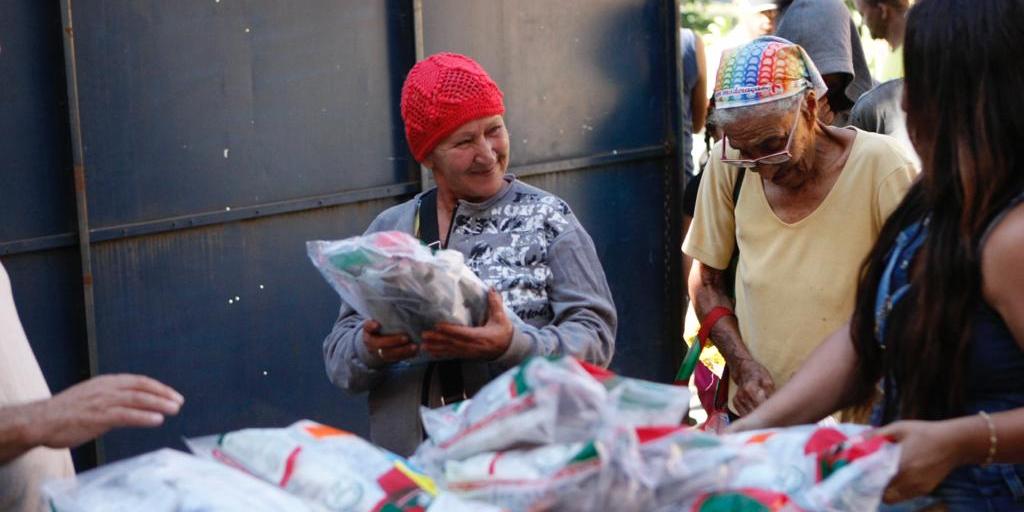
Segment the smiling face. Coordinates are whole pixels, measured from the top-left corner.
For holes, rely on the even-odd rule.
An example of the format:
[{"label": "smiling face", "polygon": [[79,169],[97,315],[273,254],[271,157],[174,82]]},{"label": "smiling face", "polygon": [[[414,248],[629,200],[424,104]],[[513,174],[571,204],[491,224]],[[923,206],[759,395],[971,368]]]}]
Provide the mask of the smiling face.
[{"label": "smiling face", "polygon": [[504,184],[503,177],[506,173],[509,161],[509,137],[501,114],[477,119],[466,123],[440,142],[423,161],[423,165],[432,170],[439,189],[449,192],[456,198],[476,202],[486,200],[499,192]]}]

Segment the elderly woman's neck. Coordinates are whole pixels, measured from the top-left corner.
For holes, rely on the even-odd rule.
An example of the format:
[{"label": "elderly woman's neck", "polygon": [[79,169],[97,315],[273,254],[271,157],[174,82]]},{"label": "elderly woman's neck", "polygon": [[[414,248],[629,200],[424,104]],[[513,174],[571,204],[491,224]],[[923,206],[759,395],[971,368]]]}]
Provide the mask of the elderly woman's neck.
[{"label": "elderly woman's neck", "polygon": [[442,212],[448,212],[454,211],[458,204],[460,198],[456,196],[456,194],[448,188],[443,186],[438,186],[438,205]]},{"label": "elderly woman's neck", "polygon": [[820,181],[828,181],[842,169],[848,156],[849,150],[855,137],[855,133],[845,128],[837,128],[825,125],[819,120],[812,148],[802,165],[801,179],[790,183],[788,188],[796,190],[812,185]]}]

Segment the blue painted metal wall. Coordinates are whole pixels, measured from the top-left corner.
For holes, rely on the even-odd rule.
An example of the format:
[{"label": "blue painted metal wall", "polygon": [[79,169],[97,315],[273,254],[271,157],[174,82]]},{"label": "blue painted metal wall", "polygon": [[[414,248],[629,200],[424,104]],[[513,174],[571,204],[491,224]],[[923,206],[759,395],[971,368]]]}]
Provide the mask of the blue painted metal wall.
[{"label": "blue painted metal wall", "polygon": [[[620,325],[615,369],[631,375],[670,380],[678,356],[681,292],[679,284],[678,168],[673,150],[676,88],[674,2],[651,0],[600,0],[488,2],[457,0],[352,2],[248,0],[133,1],[76,0],[71,10],[89,233],[95,318],[96,365],[100,372],[141,372],[166,381],[187,395],[186,407],[162,429],[114,432],[101,439],[102,459],[112,460],[163,446],[179,446],[179,438],[249,426],[279,426],[304,416],[366,433],[365,398],[345,396],[325,380],[320,343],[336,316],[338,299],[304,257],[304,240],[358,235],[378,212],[420,190],[419,169],[407,154],[397,105],[400,85],[417,52],[459,51],[476,57],[506,91],[514,173],[567,199],[594,238],[619,309]],[[0,74],[18,77],[0,92],[0,144],[9,164],[0,177],[0,254],[12,278],[23,322],[53,390],[60,390],[88,374],[80,256],[77,240],[60,4],[55,1],[18,0],[0,18]],[[81,467],[92,463],[87,453],[75,456]]]}]

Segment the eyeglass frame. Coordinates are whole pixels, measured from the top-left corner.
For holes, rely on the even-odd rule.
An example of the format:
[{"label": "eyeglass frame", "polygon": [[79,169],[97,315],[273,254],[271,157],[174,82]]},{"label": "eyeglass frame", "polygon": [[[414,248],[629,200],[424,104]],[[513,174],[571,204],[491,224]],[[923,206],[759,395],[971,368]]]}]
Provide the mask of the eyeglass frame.
[{"label": "eyeglass frame", "polygon": [[[786,145],[782,151],[753,159],[731,159],[726,157],[726,148],[729,147],[728,137],[723,132],[721,162],[730,165],[747,169],[755,168],[763,164],[770,165],[777,165],[785,163],[792,159],[791,146],[794,134],[798,126],[803,104],[805,96],[803,96],[798,104],[794,118],[793,125],[789,133]],[[785,157],[780,159],[777,157]]]}]

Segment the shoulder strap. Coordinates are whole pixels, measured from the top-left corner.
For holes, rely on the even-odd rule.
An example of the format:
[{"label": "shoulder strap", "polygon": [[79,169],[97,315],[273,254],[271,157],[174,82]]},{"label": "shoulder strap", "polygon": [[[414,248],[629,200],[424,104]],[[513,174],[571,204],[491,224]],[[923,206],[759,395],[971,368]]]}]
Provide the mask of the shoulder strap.
[{"label": "shoulder strap", "polygon": [[437,189],[433,188],[421,195],[417,208],[417,231],[414,235],[425,244],[430,245],[439,241],[439,228],[437,218]]},{"label": "shoulder strap", "polygon": [[[730,298],[735,299],[735,280],[740,252],[738,242],[734,240],[734,250],[730,262],[725,275],[726,281],[726,290]],[[732,193],[734,217],[746,172],[746,168],[740,168],[737,174]]]},{"label": "shoulder strap", "polygon": [[732,198],[734,203],[734,211],[737,206],[743,183],[745,177],[746,169],[741,167],[739,168],[733,188],[732,194]]},{"label": "shoulder strap", "polygon": [[[460,360],[446,360],[429,363],[426,369],[422,385],[421,400],[422,405],[430,407],[430,389],[432,381],[432,375],[436,370],[439,382],[442,404],[453,403],[465,399],[467,395]],[[421,195],[417,206],[416,219],[416,237],[422,242],[432,247],[440,247],[439,227],[437,217],[437,189],[433,188]]]}]

